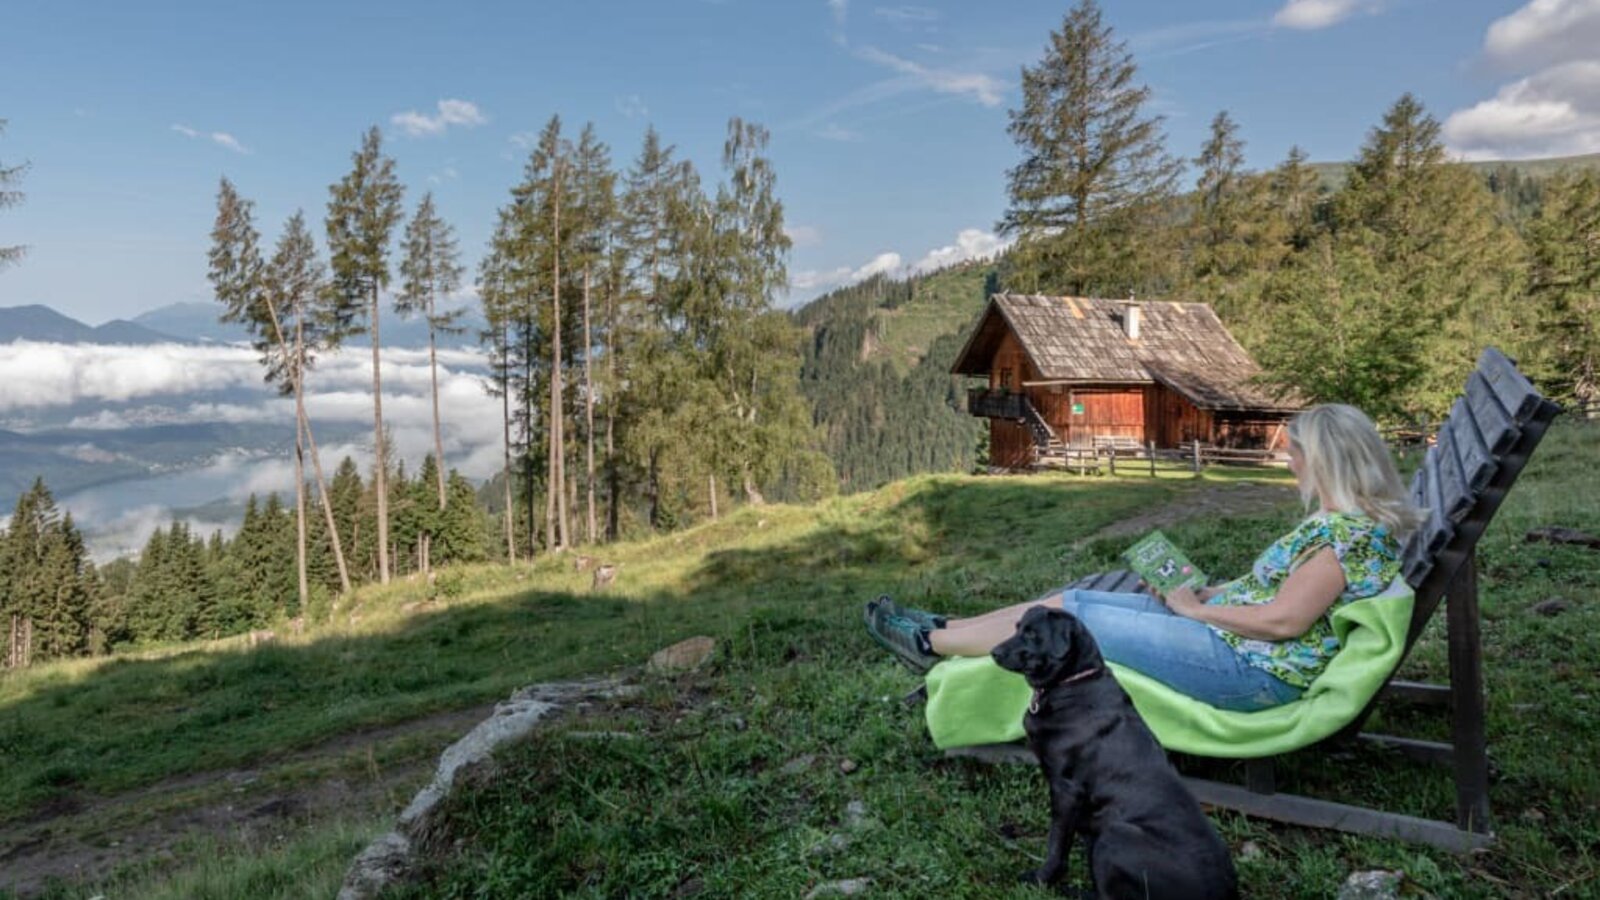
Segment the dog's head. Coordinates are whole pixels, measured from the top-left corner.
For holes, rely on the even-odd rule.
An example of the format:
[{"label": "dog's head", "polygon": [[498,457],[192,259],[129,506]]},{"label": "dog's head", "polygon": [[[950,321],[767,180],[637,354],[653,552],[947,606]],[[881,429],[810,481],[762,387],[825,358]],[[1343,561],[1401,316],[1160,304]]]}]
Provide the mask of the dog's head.
[{"label": "dog's head", "polygon": [[1092,636],[1078,618],[1063,610],[1038,606],[1027,611],[1021,619],[1013,636],[995,647],[991,655],[1000,667],[1022,674],[1030,685],[1036,688],[1047,688],[1075,675],[1102,665],[1102,658]]}]

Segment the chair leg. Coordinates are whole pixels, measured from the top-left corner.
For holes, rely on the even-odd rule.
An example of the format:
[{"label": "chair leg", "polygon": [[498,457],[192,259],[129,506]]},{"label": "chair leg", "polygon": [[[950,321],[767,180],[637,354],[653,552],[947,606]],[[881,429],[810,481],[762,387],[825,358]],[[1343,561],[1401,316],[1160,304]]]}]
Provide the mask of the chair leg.
[{"label": "chair leg", "polygon": [[1457,825],[1463,830],[1488,834],[1490,829],[1484,690],[1476,560],[1474,554],[1461,565],[1447,590],[1448,650],[1451,686],[1455,778],[1457,793]]}]

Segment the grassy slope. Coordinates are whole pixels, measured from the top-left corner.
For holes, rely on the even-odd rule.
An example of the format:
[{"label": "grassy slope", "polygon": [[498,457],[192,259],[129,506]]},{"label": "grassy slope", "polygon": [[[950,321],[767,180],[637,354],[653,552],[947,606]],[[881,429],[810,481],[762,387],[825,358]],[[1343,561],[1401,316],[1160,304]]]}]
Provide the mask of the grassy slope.
[{"label": "grassy slope", "polygon": [[[812,508],[746,509],[715,524],[606,553],[623,564],[617,586],[595,597],[564,564],[458,573],[465,595],[428,613],[401,613],[414,585],[362,592],[355,625],[341,609],[339,626],[254,652],[213,645],[144,658],[47,666],[0,681],[0,807],[17,816],[68,797],[121,790],[198,769],[255,762],[353,728],[504,696],[515,685],[630,665],[670,641],[701,632],[721,638],[713,670],[691,679],[649,682],[644,704],[597,710],[509,752],[508,778],[455,804],[452,828],[466,843],[441,859],[419,896],[542,895],[552,891],[660,896],[698,883],[708,895],[799,894],[820,881],[866,875],[893,894],[928,896],[1039,896],[1010,886],[1013,874],[1038,859],[1047,822],[1036,772],[945,762],[928,744],[917,709],[896,702],[916,682],[877,650],[859,628],[859,602],[880,591],[957,611],[977,611],[1033,595],[1112,562],[1127,539],[1077,542],[1101,527],[1194,489],[1189,479],[923,476]],[[1400,867],[1435,895],[1484,896],[1581,888],[1600,875],[1600,777],[1584,761],[1600,752],[1600,680],[1591,663],[1600,653],[1600,570],[1591,551],[1520,543],[1526,527],[1556,523],[1600,532],[1600,491],[1588,476],[1600,451],[1600,431],[1567,427],[1555,430],[1482,544],[1498,850],[1467,863],[1410,847],[1219,818],[1234,850],[1253,840],[1264,853],[1241,866],[1249,896],[1322,896],[1350,868]],[[337,822],[294,837],[276,852],[207,859],[175,876],[136,880],[120,895],[238,896],[245,885],[290,884],[282,895],[324,893],[339,879],[341,855],[376,824]],[[1364,748],[1335,756],[1305,753],[1284,780],[1299,789],[1443,818],[1452,804],[1445,776]],[[1167,528],[1210,571],[1234,571],[1295,516],[1290,508],[1277,515]],[[1440,677],[1445,667],[1438,633],[1408,662],[1408,675]],[[1559,594],[1575,607],[1555,619],[1529,615],[1530,605]],[[1423,735],[1443,733],[1442,718],[1382,722]],[[572,732],[629,731],[645,740],[595,741]],[[866,804],[861,827],[844,827],[850,800]],[[823,848],[833,833],[849,833],[848,847]]]},{"label": "grassy slope", "polygon": [[910,302],[896,309],[879,310],[876,314],[879,324],[879,353],[889,356],[900,374],[908,372],[925,354],[937,338],[966,328],[982,308],[986,298],[984,292],[985,279],[993,267],[985,264],[972,264],[943,270],[919,281],[915,295]]}]

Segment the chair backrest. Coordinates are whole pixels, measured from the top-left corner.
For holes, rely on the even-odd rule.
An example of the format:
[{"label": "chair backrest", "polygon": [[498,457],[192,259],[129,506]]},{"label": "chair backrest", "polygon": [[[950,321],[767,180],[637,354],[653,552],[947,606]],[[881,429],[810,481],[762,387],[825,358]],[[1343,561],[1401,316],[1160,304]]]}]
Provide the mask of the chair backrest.
[{"label": "chair backrest", "polygon": [[1412,500],[1429,511],[1425,522],[1409,539],[1403,551],[1403,574],[1418,594],[1407,646],[1417,639],[1460,566],[1472,557],[1478,539],[1561,407],[1542,396],[1503,353],[1492,347],[1485,349],[1469,377],[1464,395],[1457,399],[1412,480]]}]

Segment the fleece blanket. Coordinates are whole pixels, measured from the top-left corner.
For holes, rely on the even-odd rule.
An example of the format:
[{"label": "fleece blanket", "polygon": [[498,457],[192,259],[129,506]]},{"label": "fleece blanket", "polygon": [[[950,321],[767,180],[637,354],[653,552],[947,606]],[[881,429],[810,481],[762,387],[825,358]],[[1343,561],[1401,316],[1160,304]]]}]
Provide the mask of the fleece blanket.
[{"label": "fleece blanket", "polygon": [[[1332,615],[1332,623],[1343,648],[1299,700],[1279,707],[1249,713],[1220,710],[1179,693],[1139,673],[1114,664],[1110,667],[1159,741],[1167,750],[1219,758],[1256,758],[1299,749],[1330,736],[1352,720],[1383,685],[1402,658],[1415,595],[1403,579],[1397,579],[1383,594],[1341,606]],[[1032,695],[1022,676],[1000,668],[989,658],[950,658],[927,672],[926,720],[932,739],[939,749],[1016,741],[1024,737],[1022,719]]]}]

